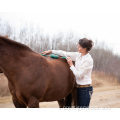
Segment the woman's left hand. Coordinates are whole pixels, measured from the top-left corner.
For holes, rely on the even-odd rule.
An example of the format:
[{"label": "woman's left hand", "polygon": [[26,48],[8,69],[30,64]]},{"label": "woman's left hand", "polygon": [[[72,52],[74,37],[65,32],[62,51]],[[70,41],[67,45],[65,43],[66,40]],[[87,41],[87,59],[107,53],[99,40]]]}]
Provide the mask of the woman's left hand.
[{"label": "woman's left hand", "polygon": [[73,65],[72,59],[69,57],[66,58],[66,59],[70,67],[71,66]]}]

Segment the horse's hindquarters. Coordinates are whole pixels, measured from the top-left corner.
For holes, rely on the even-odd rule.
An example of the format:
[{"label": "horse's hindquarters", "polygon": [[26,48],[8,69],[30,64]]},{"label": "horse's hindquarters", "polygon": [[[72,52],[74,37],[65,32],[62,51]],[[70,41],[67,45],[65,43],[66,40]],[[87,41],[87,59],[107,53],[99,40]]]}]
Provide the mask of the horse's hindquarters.
[{"label": "horse's hindquarters", "polygon": [[45,92],[43,101],[54,101],[59,100],[67,96],[72,90],[74,86],[74,77],[72,73],[69,69],[69,67],[65,64],[60,65],[62,66],[57,65],[59,66],[55,65],[57,66],[52,69],[52,68],[51,66],[51,70],[47,77],[48,82],[49,81],[46,85],[48,85],[47,88],[46,92]]}]

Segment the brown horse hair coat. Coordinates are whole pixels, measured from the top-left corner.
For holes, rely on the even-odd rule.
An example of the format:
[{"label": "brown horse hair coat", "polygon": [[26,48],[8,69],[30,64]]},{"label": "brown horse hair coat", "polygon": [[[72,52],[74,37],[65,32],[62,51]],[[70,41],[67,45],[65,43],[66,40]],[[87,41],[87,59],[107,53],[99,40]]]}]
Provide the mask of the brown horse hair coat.
[{"label": "brown horse hair coat", "polygon": [[69,68],[69,66],[66,60],[61,58],[57,59],[55,59],[48,57],[41,56],[40,54],[35,52],[24,44],[14,41],[6,37],[2,36],[0,36],[0,71],[3,72],[8,79],[8,85],[10,92],[12,96],[13,104],[14,102],[15,107],[39,107],[39,102],[58,101],[60,107],[63,107],[64,101],[64,100],[72,91],[74,87],[75,83],[75,78],[72,72]]}]

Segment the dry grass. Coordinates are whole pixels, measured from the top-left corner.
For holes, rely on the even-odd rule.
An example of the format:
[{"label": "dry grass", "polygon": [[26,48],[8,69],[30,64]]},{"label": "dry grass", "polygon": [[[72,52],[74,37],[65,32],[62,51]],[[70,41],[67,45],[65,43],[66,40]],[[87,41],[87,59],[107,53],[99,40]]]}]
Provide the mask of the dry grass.
[{"label": "dry grass", "polygon": [[92,81],[94,87],[96,88],[97,87],[103,87],[106,86],[104,87],[110,86],[114,86],[119,85],[118,79],[114,76],[106,74],[102,72],[100,72],[94,71],[92,74],[92,79],[93,83]]},{"label": "dry grass", "polygon": [[10,94],[8,87],[8,81],[4,74],[2,74],[4,73],[0,74],[0,97],[11,95]]}]

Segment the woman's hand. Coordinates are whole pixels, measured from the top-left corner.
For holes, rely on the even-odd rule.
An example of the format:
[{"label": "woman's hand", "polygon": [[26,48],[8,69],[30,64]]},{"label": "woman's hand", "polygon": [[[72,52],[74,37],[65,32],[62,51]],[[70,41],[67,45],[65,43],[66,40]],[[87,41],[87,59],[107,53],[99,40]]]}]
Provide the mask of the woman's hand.
[{"label": "woman's hand", "polygon": [[44,55],[52,53],[52,51],[50,50],[46,51],[43,51],[42,54]]},{"label": "woman's hand", "polygon": [[70,66],[74,65],[73,64],[72,59],[69,57],[66,58],[69,65]]}]

